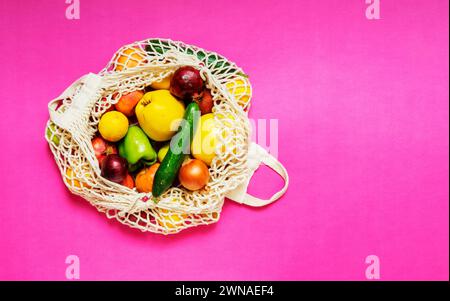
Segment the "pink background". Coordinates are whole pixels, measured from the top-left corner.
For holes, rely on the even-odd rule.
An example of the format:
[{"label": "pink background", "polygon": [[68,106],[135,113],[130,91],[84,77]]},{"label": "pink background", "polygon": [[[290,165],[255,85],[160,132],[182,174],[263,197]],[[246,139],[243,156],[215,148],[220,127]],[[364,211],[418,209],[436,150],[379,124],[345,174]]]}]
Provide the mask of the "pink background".
[{"label": "pink background", "polygon": [[[113,279],[170,280],[365,280],[365,257],[373,253],[380,258],[382,280],[449,280],[448,101],[448,1],[421,1],[401,0],[381,1],[381,20],[371,22],[365,18],[365,0],[253,1],[197,1],[81,0],[81,20],[66,20],[64,0],[26,1],[0,1],[1,84],[0,95],[2,107],[0,161],[1,170],[0,241],[0,280],[65,280],[65,257],[73,253],[81,259],[81,280]],[[87,72],[98,72],[121,45],[150,37],[169,37],[219,52],[239,64],[250,76],[254,91],[251,118],[279,118],[279,157],[291,175],[290,189],[279,202],[262,209],[252,209],[226,201],[220,222],[212,226],[195,228],[170,237],[139,232],[107,219],[82,199],[71,195],[63,184],[44,138],[44,128],[48,117],[47,102],[58,95],[73,81]],[[280,178],[265,169],[258,171],[250,190],[257,196],[267,196],[282,185]]]}]

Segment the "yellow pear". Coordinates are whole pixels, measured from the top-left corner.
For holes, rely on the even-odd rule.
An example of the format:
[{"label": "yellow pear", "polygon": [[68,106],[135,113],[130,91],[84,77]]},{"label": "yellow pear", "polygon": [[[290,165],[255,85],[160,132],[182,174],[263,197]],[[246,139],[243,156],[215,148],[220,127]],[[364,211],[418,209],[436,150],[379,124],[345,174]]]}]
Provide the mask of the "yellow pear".
[{"label": "yellow pear", "polygon": [[140,126],[150,138],[156,141],[168,141],[176,132],[179,124],[183,118],[185,110],[184,104],[173,96],[172,96],[168,90],[156,90],[147,93],[144,95],[135,108],[135,112]]}]

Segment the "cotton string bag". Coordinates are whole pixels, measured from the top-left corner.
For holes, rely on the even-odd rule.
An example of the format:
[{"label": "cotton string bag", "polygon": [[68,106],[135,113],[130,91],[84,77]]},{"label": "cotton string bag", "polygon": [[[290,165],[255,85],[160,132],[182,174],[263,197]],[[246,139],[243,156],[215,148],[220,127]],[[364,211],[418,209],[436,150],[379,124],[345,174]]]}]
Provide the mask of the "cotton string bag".
[{"label": "cotton string bag", "polygon": [[[106,67],[97,74],[91,73],[83,76],[72,84],[57,98],[49,102],[48,106],[50,118],[46,128],[46,138],[65,184],[71,192],[82,197],[109,218],[113,218],[130,227],[161,234],[173,234],[190,227],[218,222],[225,197],[239,203],[256,207],[265,206],[279,199],[287,190],[289,179],[287,172],[280,162],[260,146],[250,141],[251,132],[250,123],[247,115],[251,97],[251,87],[247,76],[237,65],[216,53],[176,41],[164,39],[148,39],[124,46],[117,51]],[[189,191],[180,186],[172,187],[156,199],[149,193],[142,193],[103,178],[91,142],[96,135],[100,117],[125,94],[144,88],[169,76],[182,66],[192,66],[198,69],[207,87],[211,92],[214,104],[213,110],[217,133],[216,155],[209,168],[210,179],[206,187],[198,191]],[[247,186],[254,172],[263,162],[281,176],[285,183],[282,189],[265,201],[247,194]]]}]

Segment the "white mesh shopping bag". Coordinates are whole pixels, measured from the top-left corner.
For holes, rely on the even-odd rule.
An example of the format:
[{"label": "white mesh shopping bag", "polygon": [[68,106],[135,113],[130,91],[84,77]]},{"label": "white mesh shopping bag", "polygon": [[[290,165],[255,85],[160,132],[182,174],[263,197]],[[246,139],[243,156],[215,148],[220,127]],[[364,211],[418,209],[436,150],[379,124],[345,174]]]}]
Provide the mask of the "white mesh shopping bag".
[{"label": "white mesh shopping bag", "polygon": [[[149,39],[124,46],[118,50],[106,67],[98,74],[89,73],[75,82],[57,98],[48,104],[50,117],[46,130],[46,137],[65,184],[71,192],[82,197],[110,218],[115,218],[125,225],[145,231],[166,234],[176,233],[190,227],[217,222],[225,197],[240,203],[252,206],[264,206],[276,200],[283,195],[288,186],[288,175],[284,167],[264,149],[250,141],[251,127],[247,116],[251,95],[251,87],[248,79],[240,68],[220,55],[181,42],[159,39]],[[149,193],[141,193],[101,177],[99,165],[94,154],[91,140],[96,134],[100,118],[110,106],[115,104],[122,95],[136,90],[140,90],[172,74],[181,66],[191,66],[198,69],[212,95],[214,103],[213,111],[218,130],[218,143],[215,157],[209,168],[210,179],[205,188],[198,191],[189,191],[180,186],[172,187],[156,199]],[[253,173],[262,162],[284,177],[285,184],[283,188],[268,200],[261,200],[246,193],[249,181]]]}]

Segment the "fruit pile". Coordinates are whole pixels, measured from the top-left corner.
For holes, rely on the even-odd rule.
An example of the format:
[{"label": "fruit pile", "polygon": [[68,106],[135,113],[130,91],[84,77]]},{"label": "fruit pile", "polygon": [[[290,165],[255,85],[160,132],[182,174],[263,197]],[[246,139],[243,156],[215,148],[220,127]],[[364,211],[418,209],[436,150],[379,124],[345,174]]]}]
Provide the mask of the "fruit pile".
[{"label": "fruit pile", "polygon": [[101,117],[98,126],[98,133],[91,141],[97,159],[101,169],[101,176],[111,181],[144,193],[150,193],[157,198],[172,186],[180,186],[190,191],[195,191],[204,189],[210,178],[209,168],[215,155],[216,139],[216,133],[213,109],[214,102],[210,91],[206,87],[199,71],[191,66],[185,66],[179,68],[172,74],[158,82],[154,82],[143,90],[134,91],[121,96],[115,105],[110,107]]}]

